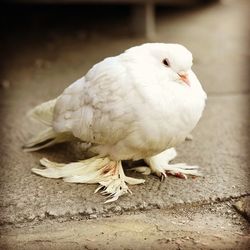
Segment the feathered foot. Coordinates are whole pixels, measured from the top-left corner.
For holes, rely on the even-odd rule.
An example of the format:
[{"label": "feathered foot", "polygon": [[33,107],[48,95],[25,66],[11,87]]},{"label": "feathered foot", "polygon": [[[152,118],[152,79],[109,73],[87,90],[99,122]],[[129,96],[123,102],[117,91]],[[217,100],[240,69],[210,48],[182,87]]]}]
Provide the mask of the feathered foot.
[{"label": "feathered foot", "polygon": [[[173,164],[169,164],[169,162],[175,158],[177,154],[176,150],[173,148],[171,148],[155,156],[147,158],[145,160],[150,167],[151,171],[151,173],[155,173],[158,176],[163,180],[164,179],[169,175],[173,175],[180,178],[187,179],[187,175],[199,176],[203,176],[198,172],[198,166],[189,166],[185,163]],[[135,170],[143,170],[141,169],[136,169],[135,167]]]},{"label": "feathered foot", "polygon": [[100,190],[103,189],[101,193],[109,196],[112,199],[108,199],[105,203],[115,201],[122,195],[128,192],[132,193],[126,184],[127,183],[132,185],[144,183],[145,180],[141,179],[137,179],[125,176],[122,166],[121,161],[112,161],[106,157],[94,157],[89,159],[67,164],[52,162],[44,158],[40,160],[41,165],[45,167],[45,169],[41,169],[33,168],[32,171],[37,174],[49,178],[63,178],[64,182],[85,183],[99,183],[100,185],[95,191],[95,193]]}]

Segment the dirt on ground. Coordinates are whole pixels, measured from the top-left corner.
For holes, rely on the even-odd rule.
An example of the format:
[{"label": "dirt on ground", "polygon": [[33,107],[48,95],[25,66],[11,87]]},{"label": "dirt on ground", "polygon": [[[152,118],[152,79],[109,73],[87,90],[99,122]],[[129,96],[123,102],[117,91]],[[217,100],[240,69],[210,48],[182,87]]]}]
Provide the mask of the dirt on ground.
[{"label": "dirt on ground", "polygon": [[215,249],[249,249],[250,239],[250,230],[248,222],[235,211],[232,205],[235,201],[229,201],[210,205],[182,207],[170,210],[155,209],[148,211],[132,213],[125,213],[118,216],[110,215],[106,218],[93,216],[90,216],[87,220],[61,221],[57,218],[49,218],[42,222],[17,226],[6,226],[1,229],[1,249],[128,249]]}]

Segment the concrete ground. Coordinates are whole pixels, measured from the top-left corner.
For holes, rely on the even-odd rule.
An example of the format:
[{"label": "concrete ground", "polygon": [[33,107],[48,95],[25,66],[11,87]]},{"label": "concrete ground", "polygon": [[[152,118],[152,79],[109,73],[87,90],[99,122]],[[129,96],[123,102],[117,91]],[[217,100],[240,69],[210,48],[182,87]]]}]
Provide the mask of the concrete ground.
[{"label": "concrete ground", "polygon": [[[155,41],[182,43],[192,51],[194,56],[194,70],[197,74],[209,96],[206,109],[202,119],[193,133],[194,140],[186,142],[177,149],[179,156],[174,161],[200,165],[205,177],[185,180],[170,177],[162,183],[156,176],[147,176],[145,184],[131,187],[133,194],[124,196],[114,203],[104,204],[104,197],[100,194],[93,194],[96,185],[75,184],[65,183],[61,180],[46,179],[32,174],[30,169],[38,165],[39,159],[43,157],[62,162],[76,160],[81,157],[79,149],[73,145],[61,145],[34,153],[24,153],[21,149],[25,136],[31,128],[24,114],[37,104],[55,97],[69,84],[81,76],[95,63],[105,57],[118,54],[128,47],[145,42],[145,39],[132,37],[129,30],[128,9],[104,7],[100,9],[89,7],[87,9],[69,8],[67,13],[64,8],[44,8],[38,10],[30,7],[10,9],[5,6],[1,10],[1,21],[5,22],[0,47],[2,52],[0,114],[1,119],[0,170],[1,192],[0,197],[1,249],[248,249],[250,244],[249,229],[249,150],[250,146],[249,127],[249,93],[248,70],[249,65],[248,14],[249,2],[245,0],[235,1],[225,0],[202,6],[182,9],[172,9],[160,8],[157,13],[157,36]],[[130,176],[139,176],[129,172]]]}]

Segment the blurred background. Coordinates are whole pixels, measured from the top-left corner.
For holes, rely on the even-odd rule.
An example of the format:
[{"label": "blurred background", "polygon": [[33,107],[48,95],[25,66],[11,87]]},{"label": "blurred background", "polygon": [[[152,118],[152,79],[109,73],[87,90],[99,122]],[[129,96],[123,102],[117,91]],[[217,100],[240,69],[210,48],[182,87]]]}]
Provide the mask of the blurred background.
[{"label": "blurred background", "polygon": [[[209,0],[116,0],[3,0],[1,4],[0,12],[1,28],[1,67],[2,71],[1,80],[3,86],[19,84],[32,86],[41,85],[45,86],[49,80],[51,91],[58,83],[60,91],[67,85],[81,76],[95,63],[108,56],[115,55],[132,46],[146,42],[153,42],[180,43],[186,46],[194,55],[194,68],[206,90],[212,93],[223,91],[233,92],[239,89],[243,91],[248,91],[247,71],[249,54],[248,39],[248,17],[249,5],[247,0],[234,1],[230,0],[213,1]],[[21,72],[26,79],[17,77]],[[42,92],[39,96],[44,100],[48,95],[41,97]],[[59,94],[55,88],[53,94]]]}]

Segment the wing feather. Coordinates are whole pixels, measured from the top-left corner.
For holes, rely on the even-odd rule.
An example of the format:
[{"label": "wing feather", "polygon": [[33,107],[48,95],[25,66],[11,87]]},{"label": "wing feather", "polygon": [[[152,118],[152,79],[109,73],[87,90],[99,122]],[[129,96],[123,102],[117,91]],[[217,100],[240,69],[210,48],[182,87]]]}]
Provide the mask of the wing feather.
[{"label": "wing feather", "polygon": [[132,94],[130,84],[129,77],[126,73],[126,69],[119,61],[116,57],[106,59],[92,67],[85,77],[81,78],[69,86],[58,99],[55,106],[54,119],[54,127],[57,132],[72,132],[74,136],[81,139],[81,140],[98,144],[113,144],[115,143],[125,136],[124,133],[129,133],[129,131],[124,131],[124,123],[133,123],[133,117],[132,106],[128,104]]}]

